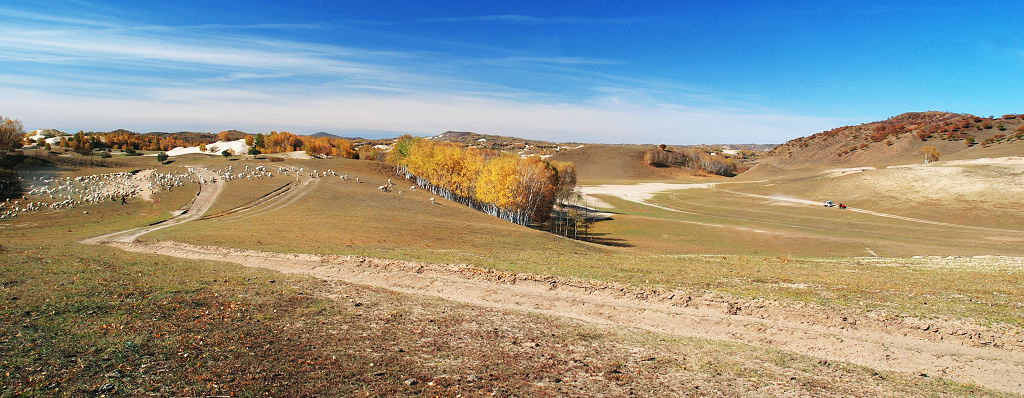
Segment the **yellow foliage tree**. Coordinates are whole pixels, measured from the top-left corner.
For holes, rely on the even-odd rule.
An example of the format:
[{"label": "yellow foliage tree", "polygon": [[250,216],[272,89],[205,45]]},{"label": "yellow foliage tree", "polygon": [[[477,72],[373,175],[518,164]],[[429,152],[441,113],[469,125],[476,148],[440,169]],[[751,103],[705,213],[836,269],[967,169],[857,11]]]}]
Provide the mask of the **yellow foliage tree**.
[{"label": "yellow foliage tree", "polygon": [[305,138],[303,148],[307,155],[313,157],[321,157],[334,156],[334,149],[327,137],[317,137],[315,138]]},{"label": "yellow foliage tree", "polygon": [[420,138],[405,137],[397,142],[388,160],[404,168],[408,172],[442,191],[436,191],[451,200],[455,200],[516,223],[524,224],[534,221],[542,222],[548,219],[557,195],[562,186],[575,187],[576,180],[575,167],[570,163],[559,163],[556,167],[538,157],[521,158],[513,155],[500,155],[492,151],[486,151],[444,142],[439,143]]},{"label": "yellow foliage tree", "polygon": [[550,163],[543,161],[539,156],[531,156],[519,160],[518,169],[518,179],[521,186],[520,190],[523,196],[522,202],[523,210],[533,221],[544,222],[550,217],[550,212],[554,203],[557,181],[557,176],[555,170]]},{"label": "yellow foliage tree", "polygon": [[282,132],[272,131],[272,133],[264,138],[264,153],[279,153],[296,151],[304,145],[301,139],[295,135],[287,132]]},{"label": "yellow foliage tree", "polygon": [[503,209],[516,209],[520,207],[521,195],[518,179],[518,158],[510,155],[494,157],[486,163],[480,173],[476,186],[475,198],[479,201]]}]

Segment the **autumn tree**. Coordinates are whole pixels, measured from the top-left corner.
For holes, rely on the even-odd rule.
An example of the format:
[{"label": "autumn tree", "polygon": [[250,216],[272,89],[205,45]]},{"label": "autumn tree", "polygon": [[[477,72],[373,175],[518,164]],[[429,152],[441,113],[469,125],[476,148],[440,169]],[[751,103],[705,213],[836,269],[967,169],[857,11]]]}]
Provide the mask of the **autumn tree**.
[{"label": "autumn tree", "polygon": [[[279,153],[296,151],[303,146],[302,140],[296,135],[286,132],[280,132],[272,131],[270,135],[264,138],[264,146],[263,148],[265,153]],[[254,139],[254,144],[256,143],[257,139]]]},{"label": "autumn tree", "polygon": [[503,155],[487,161],[482,169],[476,185],[476,199],[493,207],[489,213],[520,224],[526,224],[532,222],[543,222],[548,219],[554,202],[557,181],[555,172],[551,165],[535,156],[524,158],[508,155]]},{"label": "autumn tree", "polygon": [[227,131],[222,131],[217,135],[217,139],[220,141],[230,141],[231,132]]},{"label": "autumn tree", "polygon": [[556,228],[555,232],[569,237],[569,229],[571,226],[575,237],[576,228],[581,217],[587,218],[587,214],[581,211],[577,200],[582,197],[577,189],[577,172],[573,163],[554,161],[550,163],[556,174],[555,205],[561,207],[563,217],[562,230],[558,232],[558,220],[552,224]]},{"label": "autumn tree", "polygon": [[359,157],[358,153],[352,141],[345,139],[341,139],[335,138],[331,140],[331,144],[335,149],[335,156],[351,159],[358,159]]},{"label": "autumn tree", "polygon": [[523,196],[522,203],[524,213],[528,215],[533,222],[544,222],[549,219],[555,196],[557,180],[555,172],[549,163],[544,161],[537,155],[519,159],[518,170],[518,178]]},{"label": "autumn tree", "polygon": [[921,149],[923,154],[925,163],[933,162],[939,160],[941,155],[939,151],[933,146],[925,146]]},{"label": "autumn tree", "polygon": [[316,158],[333,156],[333,149],[327,137],[316,137],[312,138],[305,138],[303,148],[307,155]]},{"label": "autumn tree", "polygon": [[0,161],[4,160],[10,151],[16,149],[23,139],[24,133],[23,126],[20,120],[7,118],[0,116]]},{"label": "autumn tree", "polygon": [[[524,158],[512,155],[500,155],[494,151],[468,148],[455,144],[405,136],[397,141],[388,160],[405,169],[405,173],[418,179],[419,184],[441,196],[518,224],[528,224],[532,222],[543,222],[549,218],[561,185],[575,185],[575,168],[569,163],[554,165],[535,156]],[[559,175],[565,176],[563,181]]]},{"label": "autumn tree", "polygon": [[410,134],[405,134],[396,139],[391,151],[389,153],[386,160],[389,163],[399,165],[404,164],[405,159],[408,157],[413,143],[413,138]]},{"label": "autumn tree", "polygon": [[510,155],[504,155],[492,159],[486,163],[480,174],[477,183],[477,189],[474,197],[481,202],[492,205],[498,209],[516,209],[520,204],[521,193],[517,179],[517,171],[518,159]]}]

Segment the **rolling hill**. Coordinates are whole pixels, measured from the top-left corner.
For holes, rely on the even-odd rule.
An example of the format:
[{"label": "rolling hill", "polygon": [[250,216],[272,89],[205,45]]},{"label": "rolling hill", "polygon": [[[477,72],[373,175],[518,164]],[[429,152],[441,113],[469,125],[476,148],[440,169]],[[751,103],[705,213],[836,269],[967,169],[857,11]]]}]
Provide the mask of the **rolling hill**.
[{"label": "rolling hill", "polygon": [[561,151],[550,157],[552,161],[572,162],[576,167],[580,182],[586,184],[650,182],[674,180],[694,176],[694,172],[688,169],[674,168],[662,168],[654,167],[644,163],[644,152],[654,147],[646,145],[584,145],[565,151]]},{"label": "rolling hill", "polygon": [[923,161],[922,147],[933,146],[942,154],[941,160],[1021,155],[1024,151],[1024,115],[1009,114],[1001,117],[983,117],[967,114],[929,111],[906,113],[885,120],[853,126],[845,126],[789,141],[777,147],[763,159],[761,168],[773,168],[794,169],[819,167],[881,165],[915,163]]}]

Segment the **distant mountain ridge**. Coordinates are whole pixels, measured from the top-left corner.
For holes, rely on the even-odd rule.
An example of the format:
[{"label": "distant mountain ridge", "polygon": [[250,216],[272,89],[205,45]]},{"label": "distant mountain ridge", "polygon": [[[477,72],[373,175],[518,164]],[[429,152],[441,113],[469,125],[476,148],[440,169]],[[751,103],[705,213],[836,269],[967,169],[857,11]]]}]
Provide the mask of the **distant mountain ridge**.
[{"label": "distant mountain ridge", "polygon": [[309,135],[310,137],[319,138],[344,139],[351,141],[367,141],[367,139],[362,137],[350,137],[340,136],[333,134],[325,132],[318,132],[313,134]]}]

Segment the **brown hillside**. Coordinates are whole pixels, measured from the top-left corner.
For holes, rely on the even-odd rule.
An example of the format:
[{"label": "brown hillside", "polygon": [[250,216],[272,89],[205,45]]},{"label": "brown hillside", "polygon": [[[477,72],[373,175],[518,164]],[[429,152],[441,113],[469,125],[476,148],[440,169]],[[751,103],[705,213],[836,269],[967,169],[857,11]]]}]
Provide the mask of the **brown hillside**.
[{"label": "brown hillside", "polygon": [[584,183],[590,184],[601,183],[622,183],[673,180],[695,176],[694,172],[687,169],[654,167],[644,163],[643,157],[644,152],[654,147],[645,145],[585,145],[579,148],[558,152],[548,160],[557,161],[572,162],[577,169],[579,180]]},{"label": "brown hillside", "polygon": [[1024,115],[1011,114],[1000,117],[981,117],[972,115],[930,111],[924,112],[905,113],[886,120],[853,126],[846,126],[792,140],[776,148],[763,160],[761,168],[784,168],[788,169],[827,166],[882,165],[923,161],[922,146],[934,146],[942,155],[942,159],[1005,156],[1024,152]]}]

